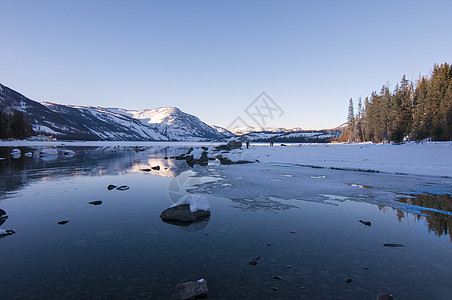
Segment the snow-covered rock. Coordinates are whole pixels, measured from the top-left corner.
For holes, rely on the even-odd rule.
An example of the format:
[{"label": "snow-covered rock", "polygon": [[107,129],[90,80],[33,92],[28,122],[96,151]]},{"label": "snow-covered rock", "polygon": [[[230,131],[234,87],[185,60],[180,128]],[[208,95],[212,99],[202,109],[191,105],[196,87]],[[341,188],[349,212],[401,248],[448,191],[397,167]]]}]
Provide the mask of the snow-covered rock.
[{"label": "snow-covered rock", "polygon": [[33,155],[33,153],[31,152],[27,152],[23,155],[27,157],[32,157]]},{"label": "snow-covered rock", "polygon": [[11,152],[10,154],[13,155],[15,155],[19,154],[20,155],[21,154],[21,150],[16,148],[14,148]]},{"label": "snow-covered rock", "polygon": [[71,150],[67,149],[63,150],[62,149],[62,154],[66,156],[71,156],[75,155],[75,152]]},{"label": "snow-covered rock", "polygon": [[193,213],[197,211],[210,211],[210,205],[207,198],[203,196],[194,194],[189,194],[181,197],[177,202],[170,206],[173,207],[185,204],[189,204],[190,210]]}]

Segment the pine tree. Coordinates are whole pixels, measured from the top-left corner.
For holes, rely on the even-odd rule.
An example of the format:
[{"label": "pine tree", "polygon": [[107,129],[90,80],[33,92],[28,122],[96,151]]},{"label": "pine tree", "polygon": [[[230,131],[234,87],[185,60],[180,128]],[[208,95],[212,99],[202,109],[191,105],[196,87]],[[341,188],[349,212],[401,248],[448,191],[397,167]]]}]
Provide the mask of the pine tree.
[{"label": "pine tree", "polygon": [[349,141],[354,141],[355,139],[355,128],[356,130],[355,123],[355,118],[354,111],[353,100],[351,97],[349,101],[348,114],[348,119],[347,117],[348,124],[348,128],[347,128],[350,133],[350,136],[351,140]]}]

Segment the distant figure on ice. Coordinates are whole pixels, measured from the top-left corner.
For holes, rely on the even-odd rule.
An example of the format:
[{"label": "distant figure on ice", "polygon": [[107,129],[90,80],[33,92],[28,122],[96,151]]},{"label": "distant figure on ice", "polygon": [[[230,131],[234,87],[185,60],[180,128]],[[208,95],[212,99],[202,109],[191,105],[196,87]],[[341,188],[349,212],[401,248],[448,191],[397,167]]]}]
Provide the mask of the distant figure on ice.
[{"label": "distant figure on ice", "polygon": [[271,140],[270,145],[271,146],[273,146],[273,142]]},{"label": "distant figure on ice", "polygon": [[249,145],[250,145],[249,141],[246,141],[246,148],[249,149]]}]

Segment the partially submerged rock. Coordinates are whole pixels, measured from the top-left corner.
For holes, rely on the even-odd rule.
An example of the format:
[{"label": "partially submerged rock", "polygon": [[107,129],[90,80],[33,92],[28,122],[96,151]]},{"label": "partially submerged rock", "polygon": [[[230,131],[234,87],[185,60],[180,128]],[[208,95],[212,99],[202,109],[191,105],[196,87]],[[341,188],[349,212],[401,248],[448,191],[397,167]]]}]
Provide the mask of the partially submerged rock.
[{"label": "partially submerged rock", "polygon": [[256,161],[240,160],[232,160],[229,158],[222,155],[220,155],[216,157],[220,162],[221,164],[226,165],[239,164],[243,164],[252,163]]},{"label": "partially submerged rock", "polygon": [[101,205],[102,203],[102,201],[98,200],[90,202],[89,203],[89,204],[94,205]]},{"label": "partially submerged rock", "polygon": [[43,156],[57,156],[58,154],[57,150],[52,148],[45,148],[47,149],[43,149],[40,151],[40,155]]},{"label": "partially submerged rock", "polygon": [[377,299],[375,300],[393,300],[393,296],[387,293],[380,293],[377,297]]},{"label": "partially submerged rock", "polygon": [[2,225],[6,220],[7,218],[8,220],[8,217],[6,213],[3,209],[0,209],[0,225]]},{"label": "partially submerged rock", "polygon": [[262,257],[259,256],[261,255],[254,257],[250,259],[248,263],[251,265],[257,265],[258,260]]},{"label": "partially submerged rock", "polygon": [[207,284],[207,280],[201,279],[197,281],[191,281],[183,283],[177,284],[175,288],[175,292],[172,299],[189,300],[203,298],[207,297],[208,288]]},{"label": "partially submerged rock", "polygon": [[402,247],[406,247],[405,245],[401,244],[385,243],[387,244],[382,244],[386,247],[391,247],[395,248]]},{"label": "partially submerged rock", "polygon": [[198,220],[207,218],[211,215],[210,211],[200,210],[193,212],[190,211],[190,204],[182,204],[177,206],[176,206],[165,209],[160,215],[160,218],[164,221],[185,223],[189,223],[194,222]]},{"label": "partially submerged rock", "polygon": [[124,191],[129,189],[129,187],[125,185],[121,186],[120,186],[116,188],[117,190]]},{"label": "partially submerged rock", "polygon": [[64,220],[62,221],[60,221],[56,224],[60,225],[64,225],[68,223],[70,221]]},{"label": "partially submerged rock", "polygon": [[8,229],[6,230],[0,229],[0,237],[11,235],[15,233],[15,230],[8,230]]},{"label": "partially submerged rock", "polygon": [[369,221],[367,221],[359,220],[359,222],[367,226],[371,226],[371,222]]},{"label": "partially submerged rock", "polygon": [[118,186],[114,185],[109,185],[107,188],[107,190],[112,190],[116,188]]},{"label": "partially submerged rock", "polygon": [[75,155],[75,152],[71,150],[67,149],[63,150],[62,149],[62,154],[66,156],[71,156],[71,157]]}]

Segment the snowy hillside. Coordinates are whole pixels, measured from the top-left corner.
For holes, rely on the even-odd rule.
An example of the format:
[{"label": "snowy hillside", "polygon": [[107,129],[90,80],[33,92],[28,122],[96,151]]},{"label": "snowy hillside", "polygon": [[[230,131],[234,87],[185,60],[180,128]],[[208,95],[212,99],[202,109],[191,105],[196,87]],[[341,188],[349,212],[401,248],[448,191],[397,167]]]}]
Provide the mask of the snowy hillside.
[{"label": "snowy hillside", "polygon": [[332,138],[339,137],[342,131],[338,130],[328,130],[308,131],[304,131],[298,128],[294,129],[287,130],[279,128],[272,131],[268,131],[250,132],[246,134],[241,135],[240,138],[241,140],[245,140],[257,142],[266,142],[270,141],[277,142],[295,143],[312,142],[330,142]]},{"label": "snowy hillside", "polygon": [[39,103],[24,96],[7,87],[0,84],[0,108],[4,111],[18,110],[23,112],[28,118],[36,134],[51,135],[59,139],[92,140],[153,141],[188,141],[192,142],[205,141],[220,141],[226,136],[194,116],[183,112],[176,107],[166,107],[154,109],[138,110],[127,110],[119,108],[111,108],[65,105],[47,102]]}]

